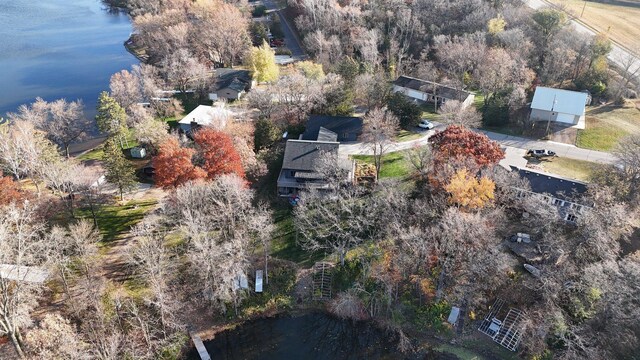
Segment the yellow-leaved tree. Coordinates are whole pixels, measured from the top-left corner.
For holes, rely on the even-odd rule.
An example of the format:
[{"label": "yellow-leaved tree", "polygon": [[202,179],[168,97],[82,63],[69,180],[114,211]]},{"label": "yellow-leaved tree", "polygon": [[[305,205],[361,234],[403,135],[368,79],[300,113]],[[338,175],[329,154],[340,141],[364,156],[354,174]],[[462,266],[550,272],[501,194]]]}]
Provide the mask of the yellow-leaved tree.
[{"label": "yellow-leaved tree", "polygon": [[489,20],[488,25],[488,32],[493,35],[497,34],[503,31],[504,31],[505,28],[507,24],[503,17],[500,15],[496,16],[498,17]]},{"label": "yellow-leaved tree", "polygon": [[254,79],[258,82],[272,82],[278,79],[279,73],[279,68],[275,61],[275,53],[265,40],[262,45],[258,47],[253,47],[249,52],[246,59],[246,64],[253,73]]},{"label": "yellow-leaved tree", "polygon": [[494,199],[495,182],[486,177],[482,177],[478,179],[470,174],[468,170],[463,168],[455,173],[452,177],[449,183],[445,186],[445,190],[450,194],[450,203],[459,205],[460,207],[468,209],[478,209],[485,206]]}]

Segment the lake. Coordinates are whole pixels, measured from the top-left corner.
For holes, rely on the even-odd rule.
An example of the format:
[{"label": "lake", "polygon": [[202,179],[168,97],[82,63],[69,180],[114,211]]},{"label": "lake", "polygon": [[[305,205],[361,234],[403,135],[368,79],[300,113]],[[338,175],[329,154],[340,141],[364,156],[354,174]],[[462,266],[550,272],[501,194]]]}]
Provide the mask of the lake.
[{"label": "lake", "polygon": [[[215,339],[203,342],[212,359],[274,360],[279,359],[316,359],[320,360],[359,359],[402,359],[406,357],[398,352],[394,336],[373,326],[371,322],[356,322],[340,320],[323,313],[318,312],[297,316],[284,315],[273,318],[260,319],[247,322],[233,329],[216,334]],[[192,349],[186,357],[191,360],[200,360],[196,350]]]},{"label": "lake", "polygon": [[109,12],[99,0],[0,0],[0,116],[15,111],[20,104],[33,102],[38,96],[48,100],[63,98],[70,100],[82,99],[85,104],[85,110],[91,117],[95,112],[96,101],[100,91],[108,89],[109,79],[112,74],[123,69],[127,69],[138,62],[134,56],[127,52],[123,44],[128,38],[132,30],[129,16],[122,12]]}]

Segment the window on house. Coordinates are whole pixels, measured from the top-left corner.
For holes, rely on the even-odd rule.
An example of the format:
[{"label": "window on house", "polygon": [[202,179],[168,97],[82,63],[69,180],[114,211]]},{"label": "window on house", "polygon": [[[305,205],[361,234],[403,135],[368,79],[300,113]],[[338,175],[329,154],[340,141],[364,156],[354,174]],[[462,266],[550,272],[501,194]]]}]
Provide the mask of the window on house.
[{"label": "window on house", "polygon": [[565,202],[561,200],[556,198],[556,199],[553,200],[553,205],[558,206],[564,206]]},{"label": "window on house", "polygon": [[577,221],[577,216],[574,214],[568,213],[567,215],[566,213],[564,220],[569,222],[576,223]]}]

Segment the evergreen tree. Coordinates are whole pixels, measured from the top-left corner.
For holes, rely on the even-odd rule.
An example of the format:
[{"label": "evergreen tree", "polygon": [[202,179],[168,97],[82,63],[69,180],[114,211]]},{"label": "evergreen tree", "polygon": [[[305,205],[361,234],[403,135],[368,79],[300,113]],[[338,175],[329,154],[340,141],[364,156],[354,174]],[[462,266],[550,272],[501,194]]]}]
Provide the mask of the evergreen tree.
[{"label": "evergreen tree", "polygon": [[104,146],[104,152],[103,159],[106,172],[106,180],[111,183],[117,186],[120,193],[121,200],[124,200],[123,195],[125,191],[133,190],[136,186],[137,183],[135,175],[135,170],[132,164],[127,160],[122,151],[118,146],[114,137],[110,137],[106,142]]},{"label": "evergreen tree", "polygon": [[116,137],[120,143],[121,147],[123,138],[127,131],[126,121],[127,117],[125,111],[110,94],[104,91],[99,94],[97,109],[96,122],[100,131]]}]

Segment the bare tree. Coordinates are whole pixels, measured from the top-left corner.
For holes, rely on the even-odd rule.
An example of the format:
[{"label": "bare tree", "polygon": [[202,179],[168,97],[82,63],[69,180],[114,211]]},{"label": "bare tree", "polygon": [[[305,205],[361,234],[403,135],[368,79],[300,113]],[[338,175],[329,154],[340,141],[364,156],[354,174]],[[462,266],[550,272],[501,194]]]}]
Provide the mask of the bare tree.
[{"label": "bare tree", "polygon": [[479,128],[482,124],[482,115],[476,110],[475,106],[468,106],[456,100],[449,100],[442,105],[438,111],[444,123],[454,125],[461,125],[472,128]]},{"label": "bare tree", "polygon": [[235,63],[241,59],[246,51],[250,48],[251,43],[248,31],[248,20],[236,6],[220,1],[214,1],[210,2],[202,2],[192,6],[191,10],[193,14],[192,36],[196,39],[195,44],[202,44],[202,52],[213,62],[218,62],[233,67]]},{"label": "bare tree", "polygon": [[70,144],[83,139],[92,126],[91,121],[84,116],[83,109],[83,105],[81,100],[68,102],[64,99],[59,99],[55,101],[48,103],[40,98],[37,98],[35,103],[30,106],[26,105],[21,105],[18,110],[18,113],[10,113],[9,118],[13,121],[27,121],[31,122],[39,129],[45,132],[48,138],[63,149],[67,157],[69,157],[69,148]]},{"label": "bare tree", "polygon": [[110,94],[120,105],[122,107],[127,110],[132,106],[142,101],[140,85],[139,79],[132,73],[125,69],[112,75],[110,79]]},{"label": "bare tree", "polygon": [[82,341],[74,325],[67,319],[58,314],[46,314],[39,324],[38,328],[32,330],[28,332],[25,338],[30,357],[34,359],[79,359],[88,357],[88,344]]},{"label": "bare tree", "polygon": [[40,194],[40,186],[39,182],[43,180],[47,170],[48,164],[58,160],[59,157],[56,146],[47,140],[44,133],[35,129],[34,124],[24,121],[15,121],[11,125],[0,130],[0,163],[4,169],[18,179],[26,176],[32,178],[39,194]]},{"label": "bare tree", "polygon": [[[632,82],[636,82],[640,81],[640,59],[633,54],[627,53],[621,63],[620,76],[614,83],[612,87],[613,98],[617,100],[622,97],[625,97],[629,87]],[[634,52],[638,54],[638,51]]]},{"label": "bare tree", "polygon": [[[509,266],[498,246],[500,239],[496,236],[494,224],[499,223],[500,213],[464,213],[456,208],[449,208],[443,215],[437,227],[432,229],[431,235],[435,240],[435,247],[438,258],[437,263],[439,270],[436,286],[436,298],[441,299],[445,297],[445,290],[452,290],[451,297],[456,300],[469,304],[472,300],[470,295],[479,290],[479,282],[485,283],[483,290],[487,291],[487,284],[496,289],[504,279]],[[490,222],[484,218],[489,216],[494,217]],[[481,299],[476,295],[473,301],[477,301]]]},{"label": "bare tree", "polygon": [[434,40],[437,58],[439,63],[447,73],[455,82],[455,87],[462,90],[465,86],[464,74],[472,73],[478,63],[484,56],[487,47],[484,38],[476,36],[477,34],[460,37],[437,36]]},{"label": "bare tree", "polygon": [[252,206],[253,191],[247,188],[243,180],[235,175],[223,175],[208,183],[191,183],[179,188],[167,205],[168,215],[175,220],[188,238],[189,242],[187,254],[195,273],[202,281],[204,299],[226,313],[225,303],[232,302],[236,310],[244,294],[238,283],[239,277],[247,272],[249,260],[249,247],[252,242],[260,240],[260,232],[267,224],[265,215],[258,209]]},{"label": "bare tree", "polygon": [[151,293],[147,301],[159,310],[160,324],[165,338],[168,334],[168,330],[180,328],[180,324],[177,320],[178,304],[172,291],[170,284],[177,268],[175,260],[171,259],[172,254],[166,246],[166,231],[161,228],[160,219],[157,215],[151,215],[135,226],[132,232],[136,236],[137,244],[129,250],[129,262],[133,265],[140,276],[149,286]]},{"label": "bare tree", "polygon": [[423,146],[415,145],[407,152],[406,157],[413,167],[417,173],[422,179],[426,179],[427,174],[431,171],[432,157],[431,147],[427,145]]},{"label": "bare tree", "polygon": [[[36,219],[36,209],[31,203],[20,206],[13,204],[0,210],[0,264],[13,265],[17,267],[28,266],[45,268],[49,255],[48,242],[43,241],[44,223]],[[32,324],[31,311],[37,306],[37,299],[42,289],[43,283],[15,280],[0,276],[0,334],[8,337],[19,356],[24,356],[23,343],[21,329],[27,327]],[[14,270],[14,275],[18,277],[22,274],[19,270]]]},{"label": "bare tree", "polygon": [[393,139],[398,129],[399,121],[392,113],[388,112],[384,109],[374,109],[365,116],[364,121],[364,125],[362,137],[363,141],[369,145],[373,149],[374,162],[376,169],[376,175],[379,176],[382,165],[382,158],[388,151],[393,143]]},{"label": "bare tree", "polygon": [[368,198],[363,196],[362,190],[353,186],[343,186],[331,192],[325,193],[315,190],[311,190],[301,193],[301,201],[294,211],[296,229],[298,230],[301,236],[299,242],[304,248],[310,251],[318,251],[322,250],[336,252],[343,266],[347,251],[367,240],[373,239],[376,229],[373,219],[375,214],[370,207],[370,202]]},{"label": "bare tree", "polygon": [[207,67],[201,63],[186,49],[178,49],[167,56],[161,61],[160,65],[163,73],[168,82],[184,93],[190,88],[207,81],[211,77],[211,73]]},{"label": "bare tree", "polygon": [[382,72],[372,73],[366,73],[358,75],[355,80],[355,95],[357,100],[366,106],[367,110],[377,107],[383,106],[386,99],[389,95],[391,90],[388,84],[387,80]]},{"label": "bare tree", "polygon": [[152,150],[158,149],[159,146],[170,136],[168,124],[164,121],[155,119],[148,114],[134,125],[134,133],[138,142],[145,145]]}]

